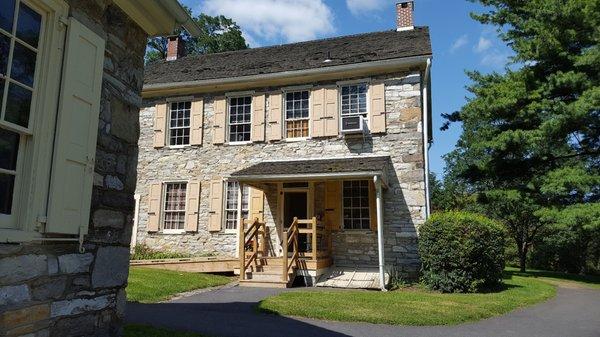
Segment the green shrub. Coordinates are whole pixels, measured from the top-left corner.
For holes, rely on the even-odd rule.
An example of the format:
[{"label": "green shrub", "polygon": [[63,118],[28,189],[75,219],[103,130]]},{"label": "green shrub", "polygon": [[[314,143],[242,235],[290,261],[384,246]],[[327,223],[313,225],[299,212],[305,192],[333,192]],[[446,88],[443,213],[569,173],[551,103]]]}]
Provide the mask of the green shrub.
[{"label": "green shrub", "polygon": [[130,259],[133,260],[147,260],[158,259],[181,258],[186,258],[193,256],[190,254],[173,252],[169,251],[161,251],[153,249],[148,246],[144,244],[140,244],[135,246],[133,254],[131,254]]},{"label": "green shrub", "polygon": [[454,211],[433,214],[424,225],[420,226],[419,249],[422,262],[422,282],[431,289],[446,292],[474,292],[499,286],[502,281],[502,275],[505,263],[504,254],[506,233],[502,225],[495,221],[481,215],[465,212]]}]

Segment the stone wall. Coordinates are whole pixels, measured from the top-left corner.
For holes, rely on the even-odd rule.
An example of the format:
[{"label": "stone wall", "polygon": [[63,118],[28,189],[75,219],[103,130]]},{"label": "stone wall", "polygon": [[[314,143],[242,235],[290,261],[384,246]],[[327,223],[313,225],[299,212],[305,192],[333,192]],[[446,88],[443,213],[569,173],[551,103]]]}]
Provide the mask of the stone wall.
[{"label": "stone wall", "polygon": [[[165,98],[146,100],[140,114],[141,127],[137,193],[141,195],[138,228],[138,244],[146,244],[157,249],[194,253],[211,253],[234,255],[236,247],[236,235],[222,232],[211,233],[207,230],[209,191],[209,182],[227,175],[237,170],[264,160],[379,155],[388,155],[392,158],[389,186],[384,192],[384,226],[386,260],[389,265],[397,265],[408,275],[415,275],[419,265],[416,244],[416,232],[418,225],[424,221],[425,202],[424,181],[423,142],[421,118],[421,79],[419,70],[380,77],[385,79],[387,122],[387,133],[363,139],[337,137],[294,141],[261,142],[243,145],[212,145],[212,138],[214,97],[224,93],[214,93],[201,96],[204,101],[204,138],[202,146],[191,146],[180,148],[153,148],[153,124],[156,102],[164,102]],[[198,231],[180,234],[147,233],[148,210],[148,193],[150,184],[166,180],[197,180],[202,182]],[[375,233],[364,234],[370,239],[363,238],[364,244],[375,245],[358,253],[355,242],[356,235],[350,233],[338,235],[336,253],[349,256],[345,263],[360,264],[377,264]],[[267,191],[265,206],[265,218],[268,225],[273,226],[276,212],[277,194],[272,188]],[[368,262],[352,258],[365,252],[369,254]],[[268,92],[278,88],[256,88],[256,92]],[[317,85],[330,83],[309,83]],[[272,229],[271,235],[278,233]]]},{"label": "stone wall", "polygon": [[85,239],[85,253],[78,253],[78,244],[64,244],[54,243],[0,244],[0,336],[54,336],[58,337],[79,336],[120,336],[126,296],[124,288],[127,282],[129,250],[134,204],[133,196],[136,183],[138,123],[141,90],[143,78],[143,59],[146,37],[145,33],[109,0],[83,1],[69,0],[70,14],[98,34],[106,39],[106,47],[97,152],[89,231]]}]

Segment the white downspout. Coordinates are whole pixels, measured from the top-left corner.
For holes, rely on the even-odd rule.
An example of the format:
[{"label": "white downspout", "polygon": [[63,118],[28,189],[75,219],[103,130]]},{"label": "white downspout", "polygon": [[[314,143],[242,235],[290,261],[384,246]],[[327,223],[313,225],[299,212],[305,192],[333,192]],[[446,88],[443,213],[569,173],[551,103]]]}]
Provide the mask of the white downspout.
[{"label": "white downspout", "polygon": [[385,281],[385,270],[384,249],[383,226],[383,210],[382,189],[382,185],[381,178],[375,175],[373,179],[376,191],[377,232],[378,246],[379,273],[380,286],[382,291],[387,291]]},{"label": "white downspout", "polygon": [[130,252],[133,253],[137,242],[137,231],[139,218],[140,196],[140,194],[136,194],[134,195],[135,205],[134,211],[133,226],[130,244]]},{"label": "white downspout", "polygon": [[425,199],[426,203],[425,208],[425,218],[427,219],[430,214],[430,197],[429,174],[429,154],[428,156],[429,148],[429,102],[428,98],[429,92],[429,82],[431,63],[431,58],[428,58],[424,77],[423,86],[423,148],[424,152],[425,188]]}]

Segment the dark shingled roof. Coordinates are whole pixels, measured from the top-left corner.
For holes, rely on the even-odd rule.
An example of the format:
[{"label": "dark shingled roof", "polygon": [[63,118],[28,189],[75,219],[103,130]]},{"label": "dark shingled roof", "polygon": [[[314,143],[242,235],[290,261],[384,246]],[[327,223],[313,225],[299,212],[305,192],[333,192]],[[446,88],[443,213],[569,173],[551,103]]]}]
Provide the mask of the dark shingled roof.
[{"label": "dark shingled roof", "polygon": [[299,160],[264,162],[258,163],[246,168],[237,171],[231,174],[232,178],[240,177],[261,176],[267,175],[275,177],[281,175],[289,176],[290,175],[305,175],[329,173],[345,173],[368,172],[381,172],[385,173],[387,165],[391,163],[390,156],[380,156],[378,157],[359,157],[347,158],[325,159]]},{"label": "dark shingled roof", "polygon": [[[187,56],[174,61],[159,61],[148,65],[145,71],[145,85],[225,78],[320,68],[407,57],[427,55],[432,54],[428,27],[417,27],[413,30],[376,32],[267,47],[196,56]],[[327,63],[322,62],[329,56],[332,61]]]}]

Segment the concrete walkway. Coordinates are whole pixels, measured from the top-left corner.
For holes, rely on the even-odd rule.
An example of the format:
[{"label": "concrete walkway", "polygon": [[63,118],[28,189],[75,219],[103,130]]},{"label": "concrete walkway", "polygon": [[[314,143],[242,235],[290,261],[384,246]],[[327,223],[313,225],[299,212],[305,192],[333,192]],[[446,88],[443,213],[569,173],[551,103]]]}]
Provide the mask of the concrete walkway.
[{"label": "concrete walkway", "polygon": [[[211,291],[172,301],[167,303],[151,304],[127,303],[126,319],[127,323],[139,323],[179,330],[194,331],[211,336],[222,337],[234,336],[265,337],[370,336],[395,337],[409,336],[414,337],[518,337],[600,337],[600,291],[595,290],[559,288],[556,297],[544,303],[531,307],[514,311],[509,314],[472,323],[445,327],[411,327],[357,323],[332,322],[292,317],[286,317],[257,313],[254,308],[260,299],[286,291],[306,290],[308,288],[283,289],[242,288],[235,286]],[[309,288],[317,292],[323,288]]]}]

